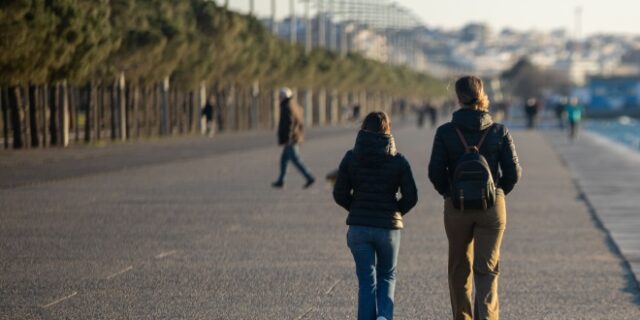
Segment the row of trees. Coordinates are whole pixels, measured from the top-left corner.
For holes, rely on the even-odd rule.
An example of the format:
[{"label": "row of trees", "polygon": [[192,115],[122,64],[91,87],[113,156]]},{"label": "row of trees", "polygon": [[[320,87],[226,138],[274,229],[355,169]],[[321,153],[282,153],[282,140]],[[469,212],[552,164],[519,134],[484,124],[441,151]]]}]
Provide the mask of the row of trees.
[{"label": "row of trees", "polygon": [[221,128],[232,130],[272,126],[278,110],[274,105],[274,89],[284,85],[296,88],[307,97],[306,112],[315,115],[317,123],[328,117],[334,122],[339,120],[336,106],[354,97],[368,97],[382,106],[392,97],[419,97],[437,94],[443,90],[440,82],[426,75],[403,68],[368,60],[354,53],[343,57],[320,48],[306,54],[301,46],[290,44],[272,35],[253,17],[238,14],[205,0],[0,0],[0,79],[4,142],[7,148],[11,142],[14,148],[60,145],[65,146],[74,139],[88,142],[106,138],[123,140],[147,136],[196,132],[200,126],[200,111],[206,100],[211,98],[219,110]]}]

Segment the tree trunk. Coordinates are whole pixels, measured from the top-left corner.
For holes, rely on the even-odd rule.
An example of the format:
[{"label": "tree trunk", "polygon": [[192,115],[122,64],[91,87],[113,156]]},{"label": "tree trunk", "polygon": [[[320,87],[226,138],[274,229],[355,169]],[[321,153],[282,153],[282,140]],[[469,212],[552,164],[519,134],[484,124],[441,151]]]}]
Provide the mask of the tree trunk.
[{"label": "tree trunk", "polygon": [[73,86],[68,88],[69,107],[71,114],[71,125],[73,129],[74,135],[74,140],[77,144],[80,138],[79,129],[79,108],[81,104],[81,98],[78,91],[77,87]]},{"label": "tree trunk", "polygon": [[310,87],[309,89],[307,89],[305,94],[304,111],[304,123],[307,128],[312,127],[313,125],[313,91]]},{"label": "tree trunk", "polygon": [[145,129],[144,133],[148,138],[151,134],[151,125],[150,120],[149,118],[151,114],[151,110],[150,108],[152,100],[150,92],[152,90],[148,87],[146,85],[143,89],[143,97],[142,95],[143,101],[142,100],[143,108],[143,115],[144,129]]},{"label": "tree trunk", "polygon": [[92,134],[92,126],[95,125],[93,118],[95,111],[94,112],[95,102],[95,83],[92,79],[89,84],[85,87],[85,91],[87,95],[87,98],[85,106],[85,116],[84,135],[84,139],[85,143],[90,143]]},{"label": "tree trunk", "polygon": [[218,129],[221,131],[226,131],[227,129],[225,118],[227,117],[226,113],[227,111],[225,94],[223,85],[217,84],[215,87],[215,95],[218,114]]},{"label": "tree trunk", "polygon": [[338,124],[339,122],[339,109],[338,94],[337,90],[333,89],[332,88],[330,95],[330,124],[334,126]]},{"label": "tree trunk", "polygon": [[193,104],[194,95],[192,90],[188,90],[190,91],[187,91],[187,114],[186,118],[187,126],[187,133],[192,134],[195,132],[195,128],[194,128],[196,123],[193,118],[194,108],[194,102]]},{"label": "tree trunk", "polygon": [[121,72],[117,84],[117,93],[118,113],[119,117],[118,121],[119,125],[119,136],[121,141],[126,141],[128,136],[127,127],[127,111],[126,107],[125,80],[124,72]]},{"label": "tree trunk", "polygon": [[140,138],[140,128],[139,105],[139,86],[136,84],[131,86],[130,85],[129,94],[132,95],[131,99],[131,111],[130,128],[130,132],[135,132],[135,138]]},{"label": "tree trunk", "polygon": [[60,127],[60,142],[63,147],[67,147],[69,144],[69,129],[70,125],[69,120],[70,120],[69,111],[69,92],[66,80],[63,80],[60,89],[60,107],[59,111],[60,121],[59,119]]},{"label": "tree trunk", "polygon": [[3,134],[4,148],[7,149],[9,148],[9,125],[8,112],[9,114],[8,105],[8,93],[6,88],[5,87],[1,87],[1,94],[2,96],[0,97],[1,101],[3,121]]},{"label": "tree trunk", "polygon": [[151,115],[150,119],[154,129],[152,134],[161,134],[163,129],[164,118],[162,114],[161,95],[162,87],[162,83],[154,85],[152,89],[152,94]]},{"label": "tree trunk", "polygon": [[119,113],[119,108],[117,103],[118,99],[117,94],[118,94],[117,85],[117,81],[114,81],[110,88],[109,95],[110,99],[111,123],[111,132],[110,136],[113,141],[117,140],[118,136],[119,122],[118,111]]},{"label": "tree trunk", "polygon": [[100,140],[102,137],[101,132],[103,124],[104,112],[104,86],[101,80],[96,87],[96,101],[94,116],[94,128],[95,132],[94,137],[95,140]]},{"label": "tree trunk", "polygon": [[42,135],[42,147],[48,147],[49,140],[48,139],[48,129],[50,109],[49,106],[49,94],[50,88],[47,84],[43,85],[43,86],[39,96],[40,103],[42,104],[42,108],[40,109],[41,113],[41,126],[40,124]]},{"label": "tree trunk", "polygon": [[30,130],[29,113],[29,109],[28,84],[27,87],[19,86],[19,98],[18,102],[19,110],[19,114],[21,123],[22,145],[23,148],[30,148]]},{"label": "tree trunk", "polygon": [[[198,130],[199,134],[204,134],[206,129],[206,120],[202,116],[202,112],[209,98],[207,94],[206,88],[204,82],[201,82],[199,93],[199,101],[198,106],[196,111],[196,115]],[[215,110],[213,114],[214,116],[213,121],[215,124],[216,120],[215,118],[216,116]]]},{"label": "tree trunk", "polygon": [[24,147],[23,143],[22,134],[22,128],[20,104],[20,89],[18,86],[10,87],[9,98],[9,107],[11,115],[12,128],[13,132],[13,149],[20,149]]},{"label": "tree trunk", "polygon": [[185,94],[181,91],[173,90],[175,91],[174,102],[175,115],[177,130],[180,135],[184,134],[185,130],[184,119],[186,101],[185,98]]},{"label": "tree trunk", "polygon": [[243,129],[244,109],[244,97],[245,99],[244,91],[244,87],[240,86],[236,86],[238,87],[234,87],[233,101],[232,108],[233,108],[234,122],[233,121],[235,131],[239,131]]},{"label": "tree trunk", "polygon": [[188,93],[188,102],[187,109],[188,113],[187,124],[187,130],[189,134],[191,134],[195,133],[195,108],[195,94],[193,90],[189,90]]},{"label": "tree trunk", "polygon": [[236,122],[237,114],[237,101],[235,98],[237,90],[235,84],[229,84],[229,89],[226,96],[227,100],[225,104],[225,109],[229,112],[226,112],[226,119],[228,123],[227,127],[231,130],[237,130],[237,120]]},{"label": "tree trunk", "polygon": [[161,101],[160,105],[161,109],[160,116],[160,135],[167,135],[169,132],[169,84],[169,79],[168,77],[163,80],[161,87]]},{"label": "tree trunk", "polygon": [[39,147],[39,138],[37,116],[37,87],[31,83],[29,86],[29,119],[30,127],[31,147]]},{"label": "tree trunk", "polygon": [[327,104],[327,93],[325,88],[320,88],[318,91],[318,117],[317,122],[319,126],[323,126],[326,124]]},{"label": "tree trunk", "polygon": [[49,101],[50,115],[49,119],[50,141],[50,145],[55,146],[59,145],[59,139],[58,118],[59,120],[58,111],[58,105],[59,85],[55,84],[53,88],[51,88],[49,96]]}]

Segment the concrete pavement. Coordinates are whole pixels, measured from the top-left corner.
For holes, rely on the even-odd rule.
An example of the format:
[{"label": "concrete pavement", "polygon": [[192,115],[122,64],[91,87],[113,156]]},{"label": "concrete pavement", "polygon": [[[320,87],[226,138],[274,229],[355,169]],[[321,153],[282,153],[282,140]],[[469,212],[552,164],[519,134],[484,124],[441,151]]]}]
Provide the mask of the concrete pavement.
[{"label": "concrete pavement", "polygon": [[632,273],[628,276],[633,277],[637,285],[640,278],[640,209],[637,198],[640,193],[640,153],[597,134],[585,131],[578,140],[571,142],[561,133],[554,133],[548,135],[556,151],[570,169],[577,185],[588,204],[598,224],[609,235],[611,244],[625,262]]},{"label": "concrete pavement", "polygon": [[[247,135],[228,142],[223,139],[203,142],[204,149],[178,142],[163,144],[158,149],[145,149],[147,160],[128,165],[128,156],[109,158],[111,153],[93,156],[96,161],[113,164],[118,170],[88,170],[81,175],[73,175],[77,161],[69,158],[54,163],[68,174],[61,179],[50,175],[46,183],[40,183],[18,164],[5,159],[2,171],[12,168],[24,173],[20,184],[4,183],[0,195],[0,319],[355,319],[356,280],[352,258],[346,246],[345,212],[332,202],[329,185],[320,180],[309,190],[302,190],[303,179],[292,168],[284,191],[268,187],[277,174],[279,149],[273,145],[273,133]],[[502,253],[501,302],[503,319],[640,319],[639,292],[629,279],[623,262],[608,246],[606,233],[596,226],[569,173],[541,133],[515,132],[515,137],[524,170],[524,180],[508,198],[509,222]],[[446,241],[442,219],[442,202],[427,181],[426,169],[433,131],[405,127],[395,130],[397,148],[409,158],[419,186],[419,205],[407,216],[401,244],[397,290],[396,319],[448,319],[450,314],[446,276]],[[302,158],[319,178],[336,167],[344,152],[353,145],[356,129],[326,129],[328,133],[310,137],[302,150]],[[173,150],[185,150],[189,157],[175,157]],[[234,148],[217,146],[229,142]],[[228,150],[217,154],[216,148]]]}]

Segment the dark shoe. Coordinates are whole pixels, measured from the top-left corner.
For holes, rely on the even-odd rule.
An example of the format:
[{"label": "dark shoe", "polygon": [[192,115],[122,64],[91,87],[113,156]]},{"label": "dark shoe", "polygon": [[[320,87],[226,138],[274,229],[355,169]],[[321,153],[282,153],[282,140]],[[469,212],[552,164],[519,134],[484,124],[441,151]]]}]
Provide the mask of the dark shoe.
[{"label": "dark shoe", "polygon": [[311,178],[308,180],[307,181],[303,187],[303,189],[307,189],[308,188],[315,183],[315,178]]},{"label": "dark shoe", "polygon": [[284,184],[282,181],[277,181],[272,183],[272,187],[277,188],[283,188]]}]

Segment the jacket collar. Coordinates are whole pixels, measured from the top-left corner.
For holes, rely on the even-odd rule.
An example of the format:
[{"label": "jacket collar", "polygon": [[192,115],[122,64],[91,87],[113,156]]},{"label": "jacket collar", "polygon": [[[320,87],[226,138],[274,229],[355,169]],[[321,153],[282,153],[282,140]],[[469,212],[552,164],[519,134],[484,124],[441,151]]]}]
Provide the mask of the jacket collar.
[{"label": "jacket collar", "polygon": [[462,129],[466,131],[481,131],[491,126],[493,123],[491,116],[488,112],[485,112],[467,108],[463,108],[453,113],[452,123],[456,125]]}]

